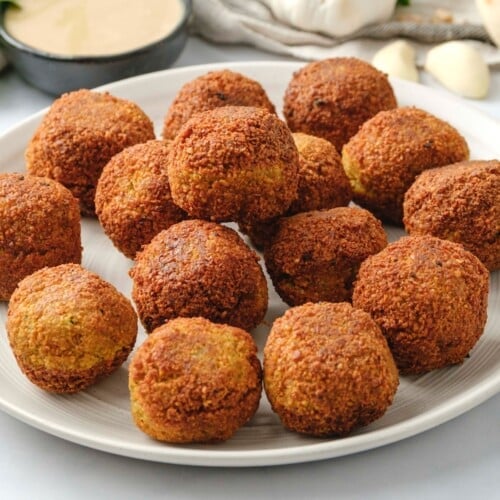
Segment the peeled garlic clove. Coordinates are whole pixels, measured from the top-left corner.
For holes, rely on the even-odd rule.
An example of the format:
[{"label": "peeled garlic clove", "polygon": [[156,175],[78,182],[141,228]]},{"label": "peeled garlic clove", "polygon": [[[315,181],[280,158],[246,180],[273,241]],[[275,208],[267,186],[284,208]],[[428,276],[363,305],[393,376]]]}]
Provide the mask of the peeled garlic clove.
[{"label": "peeled garlic clove", "polygon": [[398,77],[403,79],[418,82],[418,71],[415,64],[415,51],[409,43],[403,40],[399,40],[385,46],[376,53],[372,60],[372,65],[391,76]]},{"label": "peeled garlic clove", "polygon": [[485,28],[497,47],[500,47],[500,0],[476,0],[476,4],[482,19]]},{"label": "peeled garlic clove", "polygon": [[436,46],[428,52],[424,68],[444,86],[450,90],[462,96],[472,98],[483,98],[488,94],[490,78],[489,69],[483,58],[479,52],[465,42],[457,41],[452,41]]}]

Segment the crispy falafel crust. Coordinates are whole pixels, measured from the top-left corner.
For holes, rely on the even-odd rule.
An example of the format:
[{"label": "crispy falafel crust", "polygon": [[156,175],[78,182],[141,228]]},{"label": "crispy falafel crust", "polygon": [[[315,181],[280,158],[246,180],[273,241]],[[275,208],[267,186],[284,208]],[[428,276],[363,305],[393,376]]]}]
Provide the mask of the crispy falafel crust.
[{"label": "crispy falafel crust", "polygon": [[47,391],[59,393],[72,393],[85,389],[102,377],[111,373],[125,361],[134,346],[137,332],[137,317],[129,301],[110,284],[76,264],[66,264],[40,270],[21,281],[8,304],[7,329],[10,344],[19,366],[32,383]]},{"label": "crispy falafel crust", "polygon": [[297,149],[287,125],[272,114],[262,108],[226,106],[198,114],[185,124],[172,143],[168,166],[168,172],[173,201],[191,216],[214,221],[238,221],[249,222],[269,219],[285,212],[297,195],[299,161]]},{"label": "crispy falafel crust", "polygon": [[331,58],[307,64],[294,74],[285,92],[283,113],[292,132],[302,132],[327,139],[341,152],[342,147],[358,130],[363,123],[380,111],[395,108],[397,104],[393,90],[386,75],[368,63],[356,58]]},{"label": "crispy falafel crust", "polygon": [[425,170],[469,159],[469,151],[466,141],[455,128],[446,122],[423,110],[411,107],[404,107],[379,113],[364,124],[359,131],[342,149],[342,159],[345,171],[350,179],[354,195],[354,201],[372,212],[383,220],[402,225],[404,194],[414,181],[417,175]]},{"label": "crispy falafel crust", "polygon": [[392,402],[399,383],[398,372],[386,341],[377,325],[368,314],[345,303],[334,304],[322,302],[291,308],[274,323],[264,349],[264,387],[273,409],[279,416],[284,426],[294,431],[317,436],[348,433],[358,427],[367,425],[383,415]]},{"label": "crispy falafel crust", "polygon": [[280,219],[277,230],[270,245],[266,248],[264,256],[267,269],[277,292],[286,303],[293,306],[309,302],[328,301],[332,302],[351,301],[352,286],[361,262],[369,256],[382,250],[387,244],[387,237],[380,222],[370,213],[363,209],[351,207],[338,207],[330,210],[306,212]]},{"label": "crispy falafel crust", "polygon": [[107,93],[100,93],[83,89],[64,94],[53,103],[29,144],[25,154],[27,170],[30,174],[55,179],[68,188],[80,202],[80,207],[83,215],[95,215],[94,198],[96,185],[103,168],[112,156],[129,146],[154,139],[153,123],[137,105],[129,101],[115,97]]},{"label": "crispy falafel crust", "polygon": [[133,282],[132,296],[145,329],[150,332],[168,320],[179,316],[184,317],[203,316],[215,322],[229,324],[249,330],[261,323],[267,310],[268,297],[267,284],[256,254],[246,245],[235,231],[215,223],[199,220],[187,220],[174,225],[160,233],[137,255],[135,265],[130,272]]},{"label": "crispy falafel crust", "polygon": [[500,160],[480,161],[463,162],[426,171],[421,174],[406,193],[404,203],[404,228],[412,235],[422,235],[426,234],[461,243],[465,249],[475,254],[491,272],[500,268]]},{"label": "crispy falafel crust", "polygon": [[163,135],[164,139],[174,139],[181,128],[194,114],[224,106],[251,106],[267,109],[270,113],[275,113],[275,108],[260,83],[239,73],[228,70],[220,70],[207,73],[185,84],[180,90],[169,108],[164,121]]},{"label": "crispy falafel crust", "polygon": [[486,322],[489,273],[484,265],[471,253],[467,251],[459,244],[429,236],[410,236],[391,244],[378,254],[368,258],[361,266],[354,288],[353,305],[368,312],[381,328],[386,337],[399,369],[403,374],[417,374],[462,362],[482,334]]},{"label": "crispy falafel crust", "polygon": [[239,328],[213,323],[203,318],[176,318],[156,329],[139,348],[132,359],[129,370],[129,385],[133,418],[138,427],[144,432],[157,440],[178,443],[223,441],[229,438],[254,415],[258,407],[262,389],[262,373],[260,363],[256,355],[257,347],[249,334]]},{"label": "crispy falafel crust", "polygon": [[[302,212],[333,208],[339,206],[347,206],[352,198],[352,192],[349,180],[343,169],[340,155],[332,144],[326,140],[301,133],[294,133],[293,136],[299,155],[298,189],[297,198],[291,205],[284,216],[289,216]],[[277,218],[273,220],[248,224],[241,223],[239,226],[242,231],[249,236],[254,246],[258,249],[263,249],[271,240],[277,228]]]},{"label": "crispy falafel crust", "polygon": [[166,166],[170,142],[153,140],[126,148],[112,158],[104,168],[98,182],[95,199],[97,215],[104,230],[115,246],[128,257],[133,259],[142,246],[150,242],[157,233],[186,218],[187,214],[172,202]]},{"label": "crispy falafel crust", "polygon": [[64,186],[52,180],[12,173],[1,173],[0,178],[0,300],[8,300],[19,282],[25,277],[45,266],[55,266],[66,262],[80,263],[82,253],[80,231],[80,218],[78,202]]}]

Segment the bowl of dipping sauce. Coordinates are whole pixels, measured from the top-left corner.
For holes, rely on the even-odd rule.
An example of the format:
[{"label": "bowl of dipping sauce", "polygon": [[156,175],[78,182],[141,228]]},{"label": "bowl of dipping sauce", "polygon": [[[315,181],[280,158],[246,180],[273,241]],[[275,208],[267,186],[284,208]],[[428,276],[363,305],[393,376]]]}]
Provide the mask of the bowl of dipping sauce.
[{"label": "bowl of dipping sauce", "polygon": [[134,1],[112,0],[16,0],[20,7],[7,4],[0,8],[0,44],[7,58],[22,77],[32,85],[54,95],[81,88],[91,88],[113,81],[166,68],[176,60],[185,45],[187,37],[187,23],[191,13],[191,0],[148,0]]}]

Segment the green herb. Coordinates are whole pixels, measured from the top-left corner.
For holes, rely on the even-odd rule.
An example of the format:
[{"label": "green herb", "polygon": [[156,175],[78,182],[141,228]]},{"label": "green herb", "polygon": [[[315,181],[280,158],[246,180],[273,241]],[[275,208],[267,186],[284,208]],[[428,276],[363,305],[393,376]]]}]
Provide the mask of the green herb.
[{"label": "green herb", "polygon": [[397,5],[402,6],[409,6],[411,0],[397,0]]},{"label": "green herb", "polygon": [[6,7],[10,7],[9,6],[14,8],[21,9],[21,6],[18,0],[0,0],[0,8],[4,6]]}]

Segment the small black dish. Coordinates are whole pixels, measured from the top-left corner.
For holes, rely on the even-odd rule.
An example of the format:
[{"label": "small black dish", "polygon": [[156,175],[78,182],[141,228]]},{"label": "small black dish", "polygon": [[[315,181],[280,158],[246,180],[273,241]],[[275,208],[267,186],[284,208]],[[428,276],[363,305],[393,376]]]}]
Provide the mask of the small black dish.
[{"label": "small black dish", "polygon": [[175,29],[162,39],[134,50],[118,54],[106,56],[62,56],[41,51],[26,45],[9,35],[5,29],[3,22],[5,9],[0,6],[0,45],[6,56],[22,78],[34,86],[50,94],[59,95],[65,92],[81,88],[92,88],[110,82],[145,73],[151,72],[169,67],[179,56],[187,40],[187,24],[192,11],[191,0],[182,0],[185,8],[183,17]]}]

